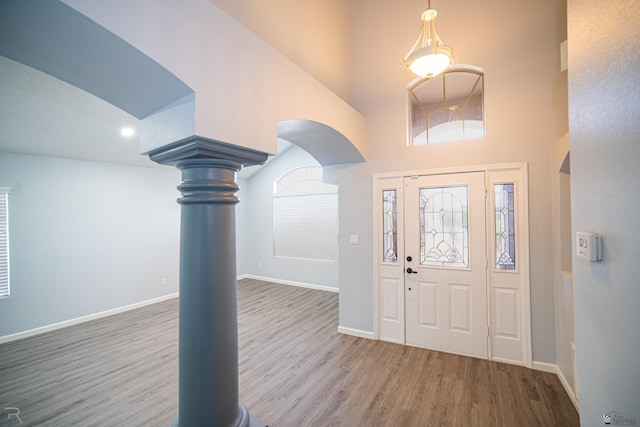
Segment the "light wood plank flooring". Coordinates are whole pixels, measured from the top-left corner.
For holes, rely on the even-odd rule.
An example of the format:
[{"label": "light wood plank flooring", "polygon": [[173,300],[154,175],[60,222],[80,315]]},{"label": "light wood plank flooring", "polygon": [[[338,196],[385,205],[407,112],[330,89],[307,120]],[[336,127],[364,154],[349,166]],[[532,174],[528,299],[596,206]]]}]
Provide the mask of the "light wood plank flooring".
[{"label": "light wood plank flooring", "polygon": [[[271,427],[334,426],[579,426],[578,415],[555,375],[503,364],[338,334],[338,294],[243,279],[238,285],[240,399],[252,413],[268,422]],[[169,426],[177,416],[177,299],[150,306],[0,346],[0,426],[20,426],[15,418],[7,419],[6,407],[19,407],[23,425],[64,426]]]}]

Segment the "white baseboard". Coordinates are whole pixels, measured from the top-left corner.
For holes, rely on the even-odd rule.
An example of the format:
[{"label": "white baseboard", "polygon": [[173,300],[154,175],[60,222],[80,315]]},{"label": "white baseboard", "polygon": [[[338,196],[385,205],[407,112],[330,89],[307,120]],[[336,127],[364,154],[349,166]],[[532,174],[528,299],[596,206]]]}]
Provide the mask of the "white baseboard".
[{"label": "white baseboard", "polygon": [[245,275],[238,276],[238,280],[245,279],[249,279],[260,280],[280,284],[300,287],[312,289],[325,291],[339,293],[339,288],[327,286],[286,280],[267,277],[249,274],[243,274]]},{"label": "white baseboard", "polygon": [[[491,360],[495,362],[504,363],[512,365],[527,367],[529,367],[522,361],[520,361],[511,359],[496,357],[492,357]],[[543,369],[539,369],[537,370],[541,370]]]},{"label": "white baseboard", "polygon": [[552,363],[533,361],[532,367],[533,369],[541,371],[550,373],[557,374],[557,365]]},{"label": "white baseboard", "polygon": [[571,387],[569,383],[566,379],[561,369],[558,367],[557,371],[557,375],[559,379],[565,390],[569,396],[573,404],[577,411],[579,411],[579,405],[577,397],[572,387]]},{"label": "white baseboard", "polygon": [[579,403],[574,391],[564,376],[560,368],[555,364],[544,362],[533,361],[533,369],[555,374],[557,375],[562,385],[569,397],[577,411],[579,411]]},{"label": "white baseboard", "polygon": [[44,326],[0,337],[0,344],[2,344],[59,329],[112,315],[142,307],[167,300],[178,297],[178,293],[171,294],[120,307],[68,320],[49,325]]},{"label": "white baseboard", "polygon": [[374,339],[374,333],[370,331],[366,331],[362,330],[339,326],[337,330],[340,333],[368,339]]},{"label": "white baseboard", "polygon": [[[388,338],[384,338],[380,337],[379,340],[380,341],[392,343],[397,344],[404,345],[407,344],[403,341],[398,339]],[[373,338],[371,339],[376,339],[374,338]]]}]

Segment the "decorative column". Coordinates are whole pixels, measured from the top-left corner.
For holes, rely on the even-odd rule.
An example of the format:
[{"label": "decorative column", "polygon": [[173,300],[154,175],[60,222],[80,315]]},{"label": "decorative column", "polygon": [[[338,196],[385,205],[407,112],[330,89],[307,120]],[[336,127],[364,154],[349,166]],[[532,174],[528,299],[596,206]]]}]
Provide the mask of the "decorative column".
[{"label": "decorative column", "polygon": [[157,163],[174,165],[182,171],[182,183],[177,187],[183,196],[177,200],[181,207],[179,315],[179,414],[175,426],[186,427],[206,426],[227,427],[262,427],[267,425],[251,415],[239,401],[238,388],[238,351],[235,212],[237,184],[236,173],[244,166],[264,163],[268,154],[198,137],[192,137],[149,152],[149,157]]}]

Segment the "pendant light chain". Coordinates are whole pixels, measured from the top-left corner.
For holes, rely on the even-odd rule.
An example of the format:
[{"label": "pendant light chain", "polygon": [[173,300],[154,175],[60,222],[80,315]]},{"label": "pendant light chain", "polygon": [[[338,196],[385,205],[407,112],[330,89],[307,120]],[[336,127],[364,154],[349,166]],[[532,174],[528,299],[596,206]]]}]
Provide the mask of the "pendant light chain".
[{"label": "pendant light chain", "polygon": [[437,15],[437,11],[431,8],[431,0],[427,0],[427,9],[421,14],[422,28],[419,37],[412,48],[402,61],[405,67],[421,77],[433,77],[439,74],[454,63],[454,53],[452,48],[443,44],[436,31],[435,24],[435,19]]}]

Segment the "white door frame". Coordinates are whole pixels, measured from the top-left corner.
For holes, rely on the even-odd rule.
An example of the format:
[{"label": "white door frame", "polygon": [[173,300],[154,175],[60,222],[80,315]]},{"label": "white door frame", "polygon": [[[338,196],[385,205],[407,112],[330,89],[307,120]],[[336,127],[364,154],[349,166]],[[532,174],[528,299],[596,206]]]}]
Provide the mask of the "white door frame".
[{"label": "white door frame", "polygon": [[[405,344],[404,227],[404,178],[414,176],[454,174],[472,172],[484,172],[486,190],[487,252],[488,256],[487,283],[488,355],[491,360],[532,367],[529,250],[528,168],[526,163],[501,164],[372,174],[373,186],[374,300],[374,339],[382,340]],[[515,204],[517,209],[516,222],[518,271],[496,271],[493,267],[495,237],[492,184],[514,182],[516,186]],[[382,263],[382,190],[398,189],[397,235],[398,239],[398,264]],[[516,320],[508,323],[496,314],[504,304],[511,304],[506,311]],[[383,292],[393,298],[392,304],[398,304],[389,310],[387,306],[383,307]]]}]

